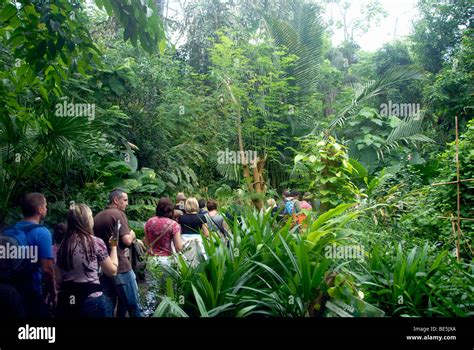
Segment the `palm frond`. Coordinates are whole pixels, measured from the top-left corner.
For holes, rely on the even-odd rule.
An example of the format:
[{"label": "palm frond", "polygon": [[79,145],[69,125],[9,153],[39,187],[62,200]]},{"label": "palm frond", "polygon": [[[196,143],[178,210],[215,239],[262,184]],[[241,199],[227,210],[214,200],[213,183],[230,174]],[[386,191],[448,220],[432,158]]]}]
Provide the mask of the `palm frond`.
[{"label": "palm frond", "polygon": [[401,67],[395,67],[389,71],[379,79],[366,82],[366,83],[354,86],[354,96],[351,103],[340,111],[329,125],[328,130],[331,131],[337,126],[343,126],[346,120],[357,113],[360,108],[372,98],[381,94],[385,93],[388,88],[401,82],[422,78],[422,74],[418,69]]},{"label": "palm frond", "polygon": [[217,171],[225,180],[230,181],[239,182],[241,178],[241,174],[240,170],[241,166],[238,164],[221,164],[217,163],[215,167]]},{"label": "palm frond", "polygon": [[204,146],[203,146],[198,143],[192,142],[185,142],[176,145],[170,148],[169,153],[173,155],[176,160],[184,164],[192,164],[199,165],[199,162],[203,161],[203,157],[207,155],[207,152]]},{"label": "palm frond", "polygon": [[273,14],[262,14],[265,24],[267,30],[275,41],[276,45],[287,48],[289,54],[297,55],[296,65],[287,75],[293,77],[296,83],[300,88],[303,93],[310,93],[314,91],[318,78],[319,63],[322,55],[323,31],[320,16],[320,9],[317,4],[292,0],[283,9],[286,19],[279,19],[283,17],[280,13],[279,18]]},{"label": "palm frond", "polygon": [[427,142],[434,143],[434,140],[422,134],[421,135],[422,128],[422,124],[424,117],[424,112],[420,111],[419,113],[413,116],[409,116],[404,119],[400,121],[396,128],[392,130],[387,139],[384,146],[388,149],[394,148],[392,146],[397,146],[399,141],[403,141],[406,143]]}]

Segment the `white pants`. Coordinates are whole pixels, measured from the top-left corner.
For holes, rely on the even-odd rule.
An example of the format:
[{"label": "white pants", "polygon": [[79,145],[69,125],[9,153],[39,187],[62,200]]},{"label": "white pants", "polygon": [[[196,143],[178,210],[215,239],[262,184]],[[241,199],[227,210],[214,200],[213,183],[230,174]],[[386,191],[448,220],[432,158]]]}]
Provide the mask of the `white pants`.
[{"label": "white pants", "polygon": [[199,257],[202,256],[206,260],[207,258],[203,243],[202,236],[197,234],[183,234],[181,236],[184,242],[183,249],[183,255],[191,266],[197,266],[200,261]]}]

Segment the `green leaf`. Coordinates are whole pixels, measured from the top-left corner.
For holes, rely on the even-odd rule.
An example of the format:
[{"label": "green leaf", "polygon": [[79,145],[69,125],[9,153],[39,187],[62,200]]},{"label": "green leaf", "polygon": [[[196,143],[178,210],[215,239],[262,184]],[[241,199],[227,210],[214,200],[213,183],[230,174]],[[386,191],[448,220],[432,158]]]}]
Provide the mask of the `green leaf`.
[{"label": "green leaf", "polygon": [[237,312],[236,317],[245,317],[252,313],[250,312],[259,306],[257,305],[252,305],[245,307],[241,309]]},{"label": "green leaf", "polygon": [[370,119],[374,118],[375,114],[373,110],[368,108],[363,108],[358,114],[368,119]]},{"label": "green leaf", "polygon": [[159,305],[155,311],[153,317],[166,317],[170,316],[175,317],[188,317],[188,316],[175,301],[172,300],[168,297],[163,297],[161,300]]},{"label": "green leaf", "polygon": [[379,119],[375,118],[371,120],[372,122],[380,126],[384,125],[383,124],[383,121]]},{"label": "green leaf", "polygon": [[[6,5],[0,13],[0,20],[4,21],[4,22],[8,20],[12,17],[17,13],[17,8],[13,5],[9,3],[9,4]],[[3,23],[2,26],[4,25]]]},{"label": "green leaf", "polygon": [[314,230],[318,230],[326,221],[335,216],[337,216],[341,214],[349,208],[357,204],[355,203],[350,203],[348,204],[341,204],[334,208],[320,215],[316,221],[312,224],[311,229]]},{"label": "green leaf", "polygon": [[389,121],[389,123],[390,127],[395,128],[403,122],[398,118],[398,117],[390,115],[389,118],[390,123]]},{"label": "green leaf", "polygon": [[367,134],[367,135],[364,136],[364,141],[367,146],[368,146],[372,145],[374,141],[373,142],[372,136]]},{"label": "green leaf", "polygon": [[171,181],[175,184],[179,183],[178,182],[178,178],[176,174],[174,173],[169,172],[168,174],[167,172],[167,175]]},{"label": "green leaf", "polygon": [[297,163],[305,157],[304,155],[299,154],[295,156],[294,161],[296,163]]},{"label": "green leaf", "polygon": [[323,163],[320,164],[315,167],[315,169],[318,173],[319,172],[323,170],[323,169],[327,166]]},{"label": "green leaf", "polygon": [[196,300],[197,305],[200,312],[200,316],[203,317],[209,317],[209,315],[206,307],[203,300],[198,291],[195,287],[196,286],[192,285],[192,288],[194,296]]},{"label": "green leaf", "polygon": [[364,178],[368,176],[368,170],[359,162],[353,158],[349,158],[349,162],[353,167],[356,170],[358,177]]},{"label": "green leaf", "polygon": [[48,95],[48,94],[46,90],[44,87],[45,86],[40,85],[39,87],[38,85],[38,91],[42,97],[46,102],[49,102]]}]

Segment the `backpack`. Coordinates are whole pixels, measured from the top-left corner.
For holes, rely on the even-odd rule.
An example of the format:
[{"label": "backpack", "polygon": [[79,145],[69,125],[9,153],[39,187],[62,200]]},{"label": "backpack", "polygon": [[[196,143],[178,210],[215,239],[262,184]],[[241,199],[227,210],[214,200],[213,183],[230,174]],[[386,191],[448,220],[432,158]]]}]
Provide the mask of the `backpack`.
[{"label": "backpack", "polygon": [[28,278],[28,274],[31,274],[32,270],[32,266],[29,258],[8,258],[9,252],[16,250],[17,253],[23,250],[19,247],[30,245],[29,233],[35,228],[44,227],[43,225],[33,223],[24,228],[20,229],[15,225],[4,228],[2,233],[0,233],[0,281],[9,281],[16,276],[21,278],[20,275],[27,275],[23,278]]},{"label": "backpack", "polygon": [[132,243],[132,246],[130,247],[131,255],[131,262],[132,268],[136,275],[138,280],[142,281],[145,280],[145,273],[147,261],[147,252],[145,244],[141,240],[137,239]]},{"label": "backpack", "polygon": [[294,212],[295,211],[294,206],[294,202],[291,200],[287,200],[289,201],[286,201],[283,212],[284,215],[292,215]]}]

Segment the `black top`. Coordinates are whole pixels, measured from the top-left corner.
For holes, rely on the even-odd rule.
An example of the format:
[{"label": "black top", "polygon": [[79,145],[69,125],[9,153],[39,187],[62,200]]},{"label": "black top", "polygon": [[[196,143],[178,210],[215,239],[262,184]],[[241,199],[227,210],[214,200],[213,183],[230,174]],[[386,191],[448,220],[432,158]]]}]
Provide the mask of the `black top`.
[{"label": "black top", "polygon": [[206,223],[206,220],[204,216],[200,214],[184,214],[184,215],[180,217],[178,222],[181,226],[181,234],[199,234],[199,230],[201,230],[204,223]]}]

